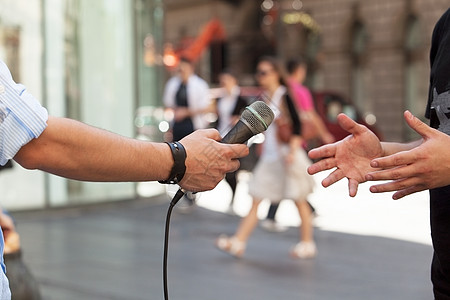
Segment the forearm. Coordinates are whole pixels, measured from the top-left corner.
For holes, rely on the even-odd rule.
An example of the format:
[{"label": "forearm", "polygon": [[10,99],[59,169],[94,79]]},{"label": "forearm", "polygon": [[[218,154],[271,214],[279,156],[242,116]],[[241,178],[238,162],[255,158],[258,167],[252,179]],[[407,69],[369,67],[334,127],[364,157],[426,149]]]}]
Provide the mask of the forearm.
[{"label": "forearm", "polygon": [[325,126],[321,120],[320,116],[317,114],[315,110],[311,110],[307,111],[302,111],[301,113],[301,117],[304,118],[309,121],[313,124],[320,136],[326,130],[325,127]]},{"label": "forearm", "polygon": [[317,111],[313,111],[311,112],[313,116],[313,121],[318,129],[319,135],[322,137],[328,134],[329,134],[328,130],[320,117],[316,112]]},{"label": "forearm", "polygon": [[424,139],[419,139],[419,140],[408,143],[404,143],[386,142],[381,142],[382,152],[383,150],[382,156],[388,156],[399,152],[411,150],[411,149],[415,148],[421,144],[422,144],[423,140]]},{"label": "forearm", "polygon": [[57,175],[77,180],[94,181],[142,181],[167,179],[173,162],[170,151],[167,145],[160,143],[150,143],[127,138],[68,119],[60,118],[49,118],[47,128],[41,136],[23,147],[16,156],[15,160],[26,168],[31,169],[39,169]]},{"label": "forearm", "polygon": [[289,143],[290,152],[293,153],[295,153],[302,145],[303,139],[298,135],[293,135],[290,140]]}]

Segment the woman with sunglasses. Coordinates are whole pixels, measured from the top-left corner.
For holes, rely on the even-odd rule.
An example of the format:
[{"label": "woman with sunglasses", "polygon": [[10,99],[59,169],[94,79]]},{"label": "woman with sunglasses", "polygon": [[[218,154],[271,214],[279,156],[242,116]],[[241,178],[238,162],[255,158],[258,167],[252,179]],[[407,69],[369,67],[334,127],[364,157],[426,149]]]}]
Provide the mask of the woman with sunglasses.
[{"label": "woman with sunglasses", "polygon": [[[259,205],[263,199],[268,199],[272,202],[279,202],[284,199],[290,199],[294,200],[302,221],[300,227],[300,242],[292,248],[290,253],[293,258],[310,258],[316,256],[317,250],[313,238],[313,230],[311,220],[311,209],[306,200],[307,195],[312,192],[314,181],[306,172],[309,162],[305,152],[301,146],[301,124],[298,112],[285,84],[284,73],[280,64],[273,57],[262,57],[257,66],[256,78],[263,91],[263,97],[276,113],[276,118],[272,124],[265,133],[265,139],[260,158],[255,168],[253,177],[249,184],[249,193],[253,199],[252,206],[247,216],[243,218],[235,234],[230,237],[222,235],[216,240],[216,246],[221,250],[235,257],[242,257],[245,251],[247,242],[258,222],[257,212]],[[292,134],[288,140],[281,141],[279,133],[283,123],[290,123],[292,130]]]}]

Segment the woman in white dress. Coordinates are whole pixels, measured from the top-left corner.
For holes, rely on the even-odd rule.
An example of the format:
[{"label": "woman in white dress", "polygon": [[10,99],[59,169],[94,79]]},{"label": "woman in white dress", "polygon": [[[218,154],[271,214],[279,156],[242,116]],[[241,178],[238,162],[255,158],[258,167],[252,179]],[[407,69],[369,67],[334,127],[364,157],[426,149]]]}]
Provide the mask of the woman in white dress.
[{"label": "woman in white dress", "polygon": [[[281,65],[274,59],[270,57],[264,57],[258,62],[256,75],[258,82],[264,91],[264,97],[272,108],[277,112],[275,120],[265,133],[265,139],[260,158],[255,168],[252,179],[249,184],[249,193],[253,199],[252,206],[247,216],[243,218],[235,234],[230,237],[222,235],[216,240],[216,245],[219,249],[236,257],[240,257],[244,254],[249,237],[258,223],[257,211],[262,199],[268,199],[273,202],[278,202],[284,199],[290,199],[294,200],[302,221],[300,227],[300,242],[293,247],[290,253],[294,258],[310,258],[316,256],[317,250],[313,239],[312,216],[311,209],[306,200],[307,195],[312,192],[314,185],[313,179],[307,174],[306,169],[309,164],[309,160],[301,145],[301,124],[298,112],[285,84]],[[292,134],[288,140],[281,140],[280,128],[284,128],[283,124],[289,124],[292,129]]]}]

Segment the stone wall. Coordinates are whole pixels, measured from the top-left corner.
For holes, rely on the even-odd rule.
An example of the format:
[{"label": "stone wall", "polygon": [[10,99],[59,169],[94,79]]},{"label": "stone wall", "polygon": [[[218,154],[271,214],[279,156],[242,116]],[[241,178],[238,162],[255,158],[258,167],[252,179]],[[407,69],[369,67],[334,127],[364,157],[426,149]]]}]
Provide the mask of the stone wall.
[{"label": "stone wall", "polygon": [[[355,0],[303,0],[301,12],[308,13],[320,27],[320,46],[311,61],[310,84],[312,89],[335,91],[352,100],[363,114],[372,113],[377,117],[377,124],[386,139],[398,141],[415,138],[405,125],[401,114],[407,108],[420,117],[423,117],[428,94],[428,78],[429,68],[428,55],[432,31],[435,23],[448,8],[448,2],[444,0],[379,0],[375,1]],[[166,40],[176,42],[184,33],[194,37],[207,21],[216,16],[224,22],[227,33],[227,64],[235,69],[246,83],[250,83],[255,62],[258,56],[271,51],[271,46],[280,58],[289,59],[294,53],[305,54],[306,45],[300,45],[299,40],[305,40],[305,29],[298,25],[281,25],[274,34],[276,42],[270,41],[261,31],[261,1],[244,0],[239,4],[233,5],[226,1],[172,0],[166,3]],[[209,62],[207,52],[200,62],[199,70],[207,70]],[[279,0],[282,15],[292,0]],[[407,46],[409,37],[415,41],[410,50]],[[417,26],[413,28],[409,22],[412,18]],[[359,41],[357,28],[362,29]]]}]

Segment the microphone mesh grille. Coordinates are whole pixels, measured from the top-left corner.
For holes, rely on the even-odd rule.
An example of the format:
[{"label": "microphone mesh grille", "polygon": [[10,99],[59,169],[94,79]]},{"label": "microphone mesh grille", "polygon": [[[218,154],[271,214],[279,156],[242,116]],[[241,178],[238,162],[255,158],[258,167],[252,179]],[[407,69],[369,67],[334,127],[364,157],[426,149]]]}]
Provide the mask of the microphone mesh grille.
[{"label": "microphone mesh grille", "polygon": [[262,101],[256,101],[250,105],[247,109],[245,109],[241,116],[242,120],[247,122],[251,129],[254,134],[258,134],[266,130],[267,128],[272,122],[274,118],[274,114],[271,108]]}]

